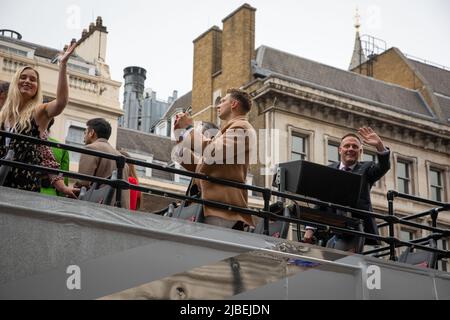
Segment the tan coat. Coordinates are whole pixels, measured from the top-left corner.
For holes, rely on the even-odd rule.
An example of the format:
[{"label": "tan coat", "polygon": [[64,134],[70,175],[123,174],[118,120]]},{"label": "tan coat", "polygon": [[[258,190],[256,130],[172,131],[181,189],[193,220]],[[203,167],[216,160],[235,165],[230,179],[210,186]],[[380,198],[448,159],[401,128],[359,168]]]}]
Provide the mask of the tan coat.
[{"label": "tan coat", "polygon": [[[190,163],[181,163],[187,170],[222,179],[231,180],[245,184],[250,160],[249,155],[256,145],[256,137],[255,130],[244,116],[233,118],[228,122],[214,138],[208,139],[201,134],[199,130],[192,130],[189,138],[180,143],[183,148],[183,153],[188,153],[192,156]],[[196,179],[194,182],[200,187],[202,198],[206,200],[210,200],[245,208],[248,208],[248,190],[240,189]],[[208,206],[204,206],[204,212],[205,216],[215,216],[229,220],[242,221],[250,225],[254,226],[255,224],[252,216],[231,211],[224,210]],[[252,137],[245,140],[237,138],[233,134],[234,130],[243,130]],[[197,156],[191,151],[196,150],[195,145],[201,145],[201,156]],[[227,152],[228,148],[232,148],[234,152]],[[219,160],[212,163],[211,159]],[[191,162],[195,159],[198,163]],[[212,158],[207,156],[212,154]]]},{"label": "tan coat", "polygon": [[[84,154],[81,154],[79,164],[79,173],[103,178],[107,178],[111,176],[113,171],[117,169],[116,162],[113,160],[102,158]],[[111,146],[106,139],[100,138],[85,147],[88,149],[121,156],[121,153]],[[122,196],[121,198],[122,208],[129,209],[130,195],[129,190],[122,190]],[[82,186],[89,187],[92,182],[79,180],[74,184],[80,187]],[[128,165],[126,165],[123,171],[123,176],[127,182],[127,180],[129,173]]]}]

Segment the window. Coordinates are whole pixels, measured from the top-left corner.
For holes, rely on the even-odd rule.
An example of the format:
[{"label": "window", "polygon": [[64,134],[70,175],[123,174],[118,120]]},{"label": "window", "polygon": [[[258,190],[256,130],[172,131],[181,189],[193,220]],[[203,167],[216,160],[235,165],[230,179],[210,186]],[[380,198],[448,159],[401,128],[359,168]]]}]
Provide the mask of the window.
[{"label": "window", "polygon": [[146,177],[146,168],[141,166],[135,165],[136,175],[139,177]]},{"label": "window", "polygon": [[378,162],[378,158],[376,154],[374,152],[368,151],[364,151],[362,157],[362,161],[366,161],[369,162],[371,161],[376,163]]},{"label": "window", "polygon": [[430,168],[429,174],[430,186],[430,196],[431,200],[438,201],[443,201],[443,185],[442,176],[443,176],[441,171],[433,168]]},{"label": "window", "polygon": [[157,125],[155,132],[156,135],[165,136],[167,136],[167,131],[168,125],[167,121],[163,121],[163,122]]},{"label": "window", "polygon": [[[449,270],[448,265],[448,258],[445,258],[438,261],[438,270],[447,272]],[[447,250],[448,248],[448,242],[447,244],[448,238],[444,238],[444,239],[437,240],[437,248],[441,250]],[[445,229],[449,226],[438,226],[441,228]]]},{"label": "window", "polygon": [[179,183],[183,184],[184,185],[189,185],[191,181],[191,178],[189,177],[180,175],[179,178]]},{"label": "window", "polygon": [[332,142],[328,142],[328,147],[327,151],[328,159],[328,164],[332,164],[338,162],[340,162],[339,148],[339,144],[337,143]]},{"label": "window", "polygon": [[306,141],[307,141],[306,137],[299,136],[297,135],[293,135],[292,138],[291,159],[292,161],[297,160],[303,160],[307,159],[306,148]]},{"label": "window", "polygon": [[28,53],[25,51],[18,49],[10,47],[4,45],[0,45],[0,50],[5,52],[8,53],[17,55],[27,57]]},{"label": "window", "polygon": [[[181,184],[185,185],[189,185],[191,181],[192,178],[188,176],[186,176],[179,174],[175,174],[174,177],[174,181]],[[175,162],[174,164],[176,169],[183,170],[185,169],[180,165],[181,164]]]},{"label": "window", "polygon": [[72,63],[68,63],[67,65],[69,69],[80,72],[80,73],[84,73],[89,74],[89,68],[73,64]]},{"label": "window", "polygon": [[[152,169],[150,168],[137,165],[135,165],[136,175],[140,178],[152,177]],[[145,162],[150,163],[154,162],[153,161],[153,156],[146,155],[139,153],[129,152],[131,151],[126,150],[129,154],[131,158]]]},{"label": "window", "polygon": [[[83,147],[85,146],[84,141],[84,134],[85,128],[72,125],[68,128],[68,133],[66,139],[66,144],[71,145],[77,147]],[[75,162],[79,162],[80,157],[80,153],[70,151],[70,160]]]},{"label": "window", "polygon": [[[376,153],[372,151],[368,151],[364,150],[362,156],[362,161],[378,163],[378,158]],[[373,186],[376,187],[381,188],[381,184],[380,180],[376,181]]]},{"label": "window", "polygon": [[405,161],[399,160],[397,163],[397,189],[400,193],[411,194],[411,174],[410,172],[411,168],[411,164]]},{"label": "window", "polygon": [[414,240],[414,238],[415,232],[410,230],[400,229],[399,239],[403,241],[409,241]]},{"label": "window", "polygon": [[[249,173],[247,173],[246,182],[247,185],[249,185],[253,186],[253,174]],[[248,196],[253,196],[253,192],[252,190],[248,190]]]}]

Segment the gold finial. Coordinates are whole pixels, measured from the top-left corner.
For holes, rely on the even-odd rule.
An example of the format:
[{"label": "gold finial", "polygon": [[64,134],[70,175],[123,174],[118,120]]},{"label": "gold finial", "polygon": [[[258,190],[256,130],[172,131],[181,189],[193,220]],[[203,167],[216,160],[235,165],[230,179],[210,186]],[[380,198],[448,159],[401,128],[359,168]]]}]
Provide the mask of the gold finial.
[{"label": "gold finial", "polygon": [[360,16],[358,7],[356,7],[355,22],[355,27],[357,30],[358,33],[359,31],[359,30],[361,26],[360,20],[361,16]]}]

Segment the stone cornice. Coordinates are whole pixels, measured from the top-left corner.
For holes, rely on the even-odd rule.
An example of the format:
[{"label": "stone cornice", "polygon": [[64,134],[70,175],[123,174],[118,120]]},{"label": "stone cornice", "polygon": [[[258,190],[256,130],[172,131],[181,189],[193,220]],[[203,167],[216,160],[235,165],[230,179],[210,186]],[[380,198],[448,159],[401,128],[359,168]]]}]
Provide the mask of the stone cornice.
[{"label": "stone cornice", "polygon": [[294,116],[298,115],[327,123],[354,128],[368,124],[386,137],[416,146],[420,146],[427,149],[450,154],[450,127],[439,123],[390,110],[337,96],[318,90],[276,79],[276,81],[267,80],[257,83],[253,83],[250,90],[254,100],[254,104],[258,109],[259,114],[274,110],[278,112],[288,113]]},{"label": "stone cornice", "polygon": [[94,111],[101,111],[106,114],[109,114],[115,116],[122,116],[124,115],[124,111],[120,108],[116,108],[106,107],[102,105],[94,104],[84,101],[78,99],[70,98],[68,104],[72,106],[73,107],[80,108],[81,112],[85,112],[90,109]]}]

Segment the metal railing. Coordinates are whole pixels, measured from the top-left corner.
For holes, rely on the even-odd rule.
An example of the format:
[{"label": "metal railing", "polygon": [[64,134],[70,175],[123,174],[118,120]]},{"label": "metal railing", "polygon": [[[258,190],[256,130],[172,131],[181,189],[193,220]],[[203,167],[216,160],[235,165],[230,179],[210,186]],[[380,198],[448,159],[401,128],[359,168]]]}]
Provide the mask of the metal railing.
[{"label": "metal railing", "polygon": [[[390,260],[396,261],[395,248],[405,246],[438,253],[440,258],[450,257],[450,251],[433,248],[417,243],[421,240],[450,237],[450,229],[441,229],[436,227],[437,214],[441,211],[450,210],[450,204],[415,197],[391,191],[387,194],[388,200],[389,214],[385,215],[334,204],[295,194],[291,194],[260,187],[248,185],[234,181],[221,179],[197,173],[155,164],[139,160],[88,149],[12,133],[0,130],[0,136],[18,139],[38,145],[42,145],[109,159],[115,161],[117,166],[117,179],[113,180],[76,173],[13,161],[0,159],[0,165],[5,165],[17,168],[54,174],[60,174],[66,177],[109,185],[116,189],[116,206],[121,207],[121,191],[130,189],[160,196],[197,203],[222,209],[260,217],[264,219],[264,234],[269,235],[269,220],[278,220],[298,224],[307,225],[322,230],[359,236],[387,243],[390,246],[364,252],[366,255],[385,251],[389,249]],[[189,196],[148,187],[131,184],[123,179],[123,170],[126,163],[186,176],[240,189],[249,190],[262,194],[264,209],[256,209],[244,208],[209,200]],[[299,201],[318,206],[355,213],[363,217],[371,217],[386,221],[378,227],[389,226],[389,236],[387,237],[316,222],[292,217],[286,217],[270,212],[270,201],[272,196],[280,197],[294,201]],[[402,218],[394,216],[393,201],[396,196],[438,206],[437,208],[418,214]],[[402,241],[394,237],[394,224],[401,224],[434,232],[428,237],[411,241]],[[423,216],[431,214],[434,220],[433,226],[428,226],[408,221],[414,218]]]},{"label": "metal railing", "polygon": [[[417,239],[410,240],[408,243],[413,244],[413,247],[419,247],[417,244],[425,242],[432,239],[437,240],[448,237],[448,230],[437,228],[437,221],[439,213],[443,211],[450,211],[450,204],[432,200],[421,198],[411,195],[397,192],[392,190],[387,193],[388,207],[388,214],[391,219],[392,220],[378,225],[378,228],[389,227],[389,236],[394,237],[394,224],[399,224],[418,228],[422,230],[426,230],[434,232],[427,236]],[[401,198],[422,203],[436,206],[436,207],[426,211],[406,216],[400,218],[395,215],[394,206],[394,202],[395,198]],[[395,260],[395,249],[398,247],[404,246],[406,242],[402,241],[398,241],[395,243],[390,243],[389,247],[383,247],[365,252],[365,254],[373,254],[383,252],[389,249],[389,253],[382,253],[375,256],[377,257],[382,257],[389,254],[391,260]],[[420,224],[421,227],[417,227],[415,223],[411,224],[409,220],[420,218],[430,216],[431,218],[431,226]]]}]

